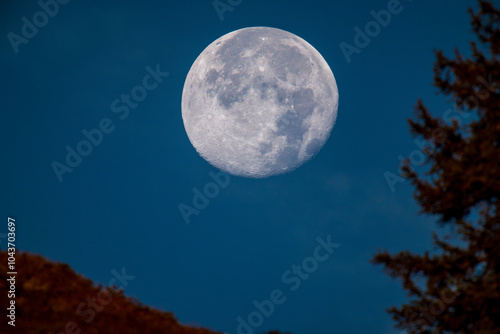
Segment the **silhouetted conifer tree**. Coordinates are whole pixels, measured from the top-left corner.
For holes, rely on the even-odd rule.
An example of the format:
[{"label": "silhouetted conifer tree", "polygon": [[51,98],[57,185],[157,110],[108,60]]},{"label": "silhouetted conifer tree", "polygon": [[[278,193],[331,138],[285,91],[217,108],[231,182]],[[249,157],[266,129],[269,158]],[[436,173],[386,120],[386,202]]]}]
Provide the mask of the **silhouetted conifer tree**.
[{"label": "silhouetted conifer tree", "polygon": [[471,42],[471,55],[467,57],[456,51],[453,58],[448,58],[440,51],[436,52],[434,84],[440,92],[451,98],[455,106],[453,111],[437,117],[433,116],[420,100],[417,104],[415,120],[409,120],[412,134],[427,141],[427,160],[421,169],[413,170],[408,162],[401,168],[415,187],[415,197],[421,207],[423,213],[435,216],[439,221],[442,228],[449,227],[452,232],[446,237],[433,236],[436,251],[420,255],[406,251],[393,255],[386,252],[379,252],[372,261],[377,264],[382,264],[391,276],[402,280],[403,287],[408,293],[409,303],[388,310],[399,327],[409,333],[500,333],[500,102],[500,12],[491,2],[479,0],[479,11],[469,10],[472,20],[472,28],[478,38],[478,42]]}]

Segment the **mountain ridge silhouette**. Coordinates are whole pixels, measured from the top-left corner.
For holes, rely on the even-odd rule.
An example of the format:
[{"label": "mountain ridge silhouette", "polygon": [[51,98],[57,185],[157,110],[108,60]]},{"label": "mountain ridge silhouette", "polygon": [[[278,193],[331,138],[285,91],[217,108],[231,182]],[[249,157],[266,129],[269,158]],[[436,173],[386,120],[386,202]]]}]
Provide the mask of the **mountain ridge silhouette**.
[{"label": "mountain ridge silhouette", "polygon": [[[4,250],[0,250],[0,288],[2,292],[1,305],[3,312],[0,327],[0,333],[47,334],[87,334],[109,333],[130,334],[134,333],[153,334],[171,333],[176,334],[221,334],[223,333],[206,329],[181,325],[172,313],[144,305],[134,298],[127,297],[119,286],[121,282],[125,282],[127,277],[119,270],[114,271],[116,285],[107,287],[96,284],[91,280],[77,273],[67,264],[49,260],[42,256],[24,252],[17,252],[15,256],[15,264],[17,272],[15,276],[16,299],[6,298],[10,283],[6,280],[11,276],[7,274],[8,253]],[[6,323],[11,320],[6,317],[10,301],[15,299],[15,327]]]}]

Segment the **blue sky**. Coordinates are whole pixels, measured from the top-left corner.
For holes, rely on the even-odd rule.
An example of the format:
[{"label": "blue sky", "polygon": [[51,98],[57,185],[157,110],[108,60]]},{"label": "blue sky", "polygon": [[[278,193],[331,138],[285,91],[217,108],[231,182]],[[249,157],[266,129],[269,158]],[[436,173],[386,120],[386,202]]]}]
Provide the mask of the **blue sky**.
[{"label": "blue sky", "polygon": [[[271,291],[281,289],[286,298],[254,333],[277,329],[297,334],[322,333],[398,333],[385,309],[406,301],[398,283],[368,262],[378,249],[423,251],[430,248],[430,232],[434,227],[433,217],[420,216],[408,182],[397,183],[393,193],[383,177],[386,170],[397,174],[398,158],[418,149],[408,131],[407,121],[419,96],[437,116],[453,106],[432,87],[433,49],[442,49],[450,56],[455,46],[467,53],[472,35],[466,10],[475,1],[402,0],[390,23],[347,61],[339,45],[343,42],[354,45],[355,27],[363,28],[374,19],[370,12],[385,9],[391,1],[242,1],[220,18],[211,1],[69,1],[26,42],[19,44],[17,54],[8,37],[10,32],[22,36],[23,16],[33,23],[33,15],[42,9],[36,1],[3,2],[0,14],[0,52],[2,107],[0,126],[1,168],[1,217],[16,217],[18,248],[70,264],[78,273],[106,285],[113,269],[135,276],[124,291],[144,303],[174,313],[181,322],[236,334],[238,317],[246,318],[256,309],[252,302],[270,298]],[[181,114],[181,97],[184,80],[194,60],[210,42],[231,31],[250,26],[267,26],[283,29],[302,37],[317,49],[328,62],[336,78],[340,98],[337,122],[327,143],[317,156],[291,173],[264,179],[230,178],[229,184],[186,226],[178,208],[180,203],[191,204],[194,188],[203,189],[217,171],[197,154],[184,131]],[[102,142],[60,181],[52,168],[53,161],[64,163],[67,145],[75,149],[84,136],[81,131],[98,128],[103,119],[109,119],[113,131],[103,135]],[[313,254],[318,244],[317,237],[328,238],[341,245],[294,291],[282,279],[283,273]],[[113,101],[143,83],[144,76],[157,67],[168,74],[123,120],[110,108]]]}]

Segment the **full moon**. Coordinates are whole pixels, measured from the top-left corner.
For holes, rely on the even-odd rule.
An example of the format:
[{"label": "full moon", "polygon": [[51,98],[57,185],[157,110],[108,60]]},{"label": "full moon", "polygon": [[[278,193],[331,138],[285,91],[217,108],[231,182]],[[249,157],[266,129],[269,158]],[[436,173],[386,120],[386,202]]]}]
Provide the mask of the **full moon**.
[{"label": "full moon", "polygon": [[278,29],[266,27],[252,27],[238,30],[227,34],[214,41],[199,55],[187,75],[182,94],[182,116],[185,129],[192,144],[200,155],[214,166],[232,175],[260,178],[292,171],[315,155],[327,140],[335,122],[338,106],[338,90],[333,73],[321,54],[307,42],[294,34]]}]

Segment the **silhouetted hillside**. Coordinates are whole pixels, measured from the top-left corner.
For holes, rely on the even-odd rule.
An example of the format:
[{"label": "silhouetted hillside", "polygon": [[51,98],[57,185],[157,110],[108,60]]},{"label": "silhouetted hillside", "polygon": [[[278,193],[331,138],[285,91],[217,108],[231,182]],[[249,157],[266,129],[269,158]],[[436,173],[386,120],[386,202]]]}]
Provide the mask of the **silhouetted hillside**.
[{"label": "silhouetted hillside", "polygon": [[16,315],[15,328],[8,325],[5,321],[9,299],[5,297],[7,293],[7,255],[6,251],[0,251],[0,280],[2,319],[0,326],[0,333],[47,334],[71,333],[92,334],[103,333],[126,334],[154,334],[166,333],[179,334],[221,334],[207,329],[193,328],[179,324],[173,314],[148,307],[133,299],[125,296],[121,290],[97,286],[90,280],[78,274],[66,264],[51,262],[41,256],[24,253],[16,253],[17,278],[16,285]]}]

